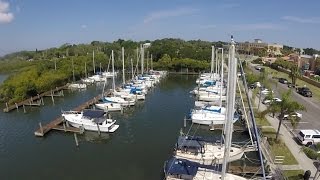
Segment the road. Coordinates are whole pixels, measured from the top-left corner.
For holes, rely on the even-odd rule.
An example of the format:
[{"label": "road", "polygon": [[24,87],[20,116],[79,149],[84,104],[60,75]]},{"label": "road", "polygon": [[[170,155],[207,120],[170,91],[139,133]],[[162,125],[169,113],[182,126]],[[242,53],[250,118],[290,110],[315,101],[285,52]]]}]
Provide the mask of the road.
[{"label": "road", "polygon": [[[302,118],[300,122],[295,129],[293,129],[290,122],[289,121],[285,122],[284,123],[296,133],[301,129],[316,129],[320,130],[320,102],[315,98],[305,97],[299,94],[294,90],[296,89],[292,89],[292,99],[303,105],[306,109],[306,111],[302,111]],[[286,84],[284,84],[277,82],[277,84],[272,84],[273,88],[272,86],[274,92],[276,96],[277,97],[281,98],[281,93],[285,92],[289,89]],[[259,74],[260,72],[254,68],[254,65],[252,65],[251,68],[252,69],[254,73]],[[268,78],[271,79],[270,75]]]}]

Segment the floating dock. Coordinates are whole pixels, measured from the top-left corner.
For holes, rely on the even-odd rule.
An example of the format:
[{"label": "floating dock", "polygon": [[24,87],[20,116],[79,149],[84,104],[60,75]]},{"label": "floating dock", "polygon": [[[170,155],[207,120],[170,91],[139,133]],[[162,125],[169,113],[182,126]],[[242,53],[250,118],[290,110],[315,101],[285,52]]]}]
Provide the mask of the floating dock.
[{"label": "floating dock", "polygon": [[[45,134],[52,130],[57,130],[67,132],[69,132],[81,134],[85,131],[84,130],[80,128],[70,127],[68,125],[61,116],[57,118],[47,124],[43,126],[41,125],[43,124],[39,123],[39,129],[34,132],[35,136],[41,137],[45,136]],[[81,111],[84,109],[88,108],[98,102],[101,97],[100,95],[99,95],[95,97],[77,107],[72,110],[75,111]]]}]

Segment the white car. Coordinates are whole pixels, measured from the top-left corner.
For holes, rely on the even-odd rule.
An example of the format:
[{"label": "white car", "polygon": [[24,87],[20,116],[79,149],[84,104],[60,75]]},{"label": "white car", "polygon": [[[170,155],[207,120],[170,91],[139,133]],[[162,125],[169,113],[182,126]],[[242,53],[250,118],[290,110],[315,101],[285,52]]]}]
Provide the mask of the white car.
[{"label": "white car", "polygon": [[271,91],[272,93],[274,92],[267,89],[263,89],[265,90],[261,90],[261,94],[266,95],[268,95]]},{"label": "white car", "polygon": [[295,112],[291,114],[285,114],[283,118],[286,119],[290,118],[289,117],[289,116],[293,117],[297,117],[302,118],[302,113],[296,112]]},{"label": "white car", "polygon": [[266,104],[270,104],[272,102],[279,102],[283,101],[279,98],[273,98],[272,100],[268,99],[266,99],[261,103]]}]

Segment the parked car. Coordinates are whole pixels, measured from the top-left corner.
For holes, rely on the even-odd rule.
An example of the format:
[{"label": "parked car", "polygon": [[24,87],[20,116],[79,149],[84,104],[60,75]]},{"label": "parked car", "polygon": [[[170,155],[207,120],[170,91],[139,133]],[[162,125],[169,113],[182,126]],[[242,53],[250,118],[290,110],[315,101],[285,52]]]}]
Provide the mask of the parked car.
[{"label": "parked car", "polygon": [[261,92],[262,95],[268,95],[271,91],[272,93],[274,92],[267,89],[262,89]]},{"label": "parked car", "polygon": [[279,80],[278,81],[283,84],[289,83],[288,82],[288,80],[284,78],[279,78]]},{"label": "parked car", "polygon": [[300,87],[296,88],[297,93],[298,93],[306,97],[312,97],[313,95],[312,91],[308,88],[306,87]]},{"label": "parked car", "polygon": [[302,114],[298,112],[295,112],[291,114],[285,114],[283,118],[283,119],[287,120],[289,117],[289,116],[293,117],[297,117],[302,118]]},{"label": "parked car", "polygon": [[297,138],[301,144],[308,146],[311,146],[312,144],[316,144],[320,142],[320,132],[319,130],[311,129],[308,129],[304,130],[299,130],[301,131],[297,134]]},{"label": "parked car", "polygon": [[273,98],[272,100],[270,99],[266,99],[268,98],[264,99],[264,101],[262,103],[266,105],[271,103],[272,102],[276,102],[277,103],[283,101],[279,98]]},{"label": "parked car", "polygon": [[255,66],[255,69],[260,71],[261,69],[261,67],[259,66]]}]

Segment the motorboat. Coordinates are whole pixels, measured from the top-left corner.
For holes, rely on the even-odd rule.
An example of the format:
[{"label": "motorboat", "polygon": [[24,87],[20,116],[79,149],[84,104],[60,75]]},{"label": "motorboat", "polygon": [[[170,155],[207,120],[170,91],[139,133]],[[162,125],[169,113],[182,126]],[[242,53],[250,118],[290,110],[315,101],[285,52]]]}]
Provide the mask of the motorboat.
[{"label": "motorboat", "polygon": [[106,117],[105,116],[106,112],[99,110],[88,110],[84,110],[79,112],[80,111],[66,111],[62,112],[62,117],[72,126],[78,128],[83,128],[86,130],[90,131],[111,132],[115,132],[119,127],[119,125],[115,124],[117,120],[110,119]]}]

